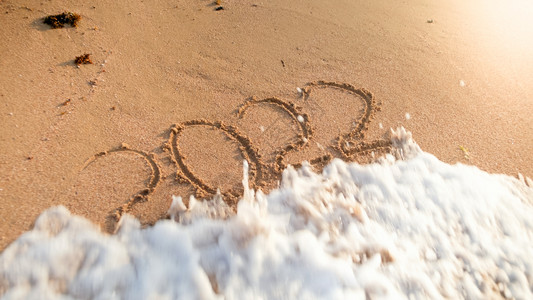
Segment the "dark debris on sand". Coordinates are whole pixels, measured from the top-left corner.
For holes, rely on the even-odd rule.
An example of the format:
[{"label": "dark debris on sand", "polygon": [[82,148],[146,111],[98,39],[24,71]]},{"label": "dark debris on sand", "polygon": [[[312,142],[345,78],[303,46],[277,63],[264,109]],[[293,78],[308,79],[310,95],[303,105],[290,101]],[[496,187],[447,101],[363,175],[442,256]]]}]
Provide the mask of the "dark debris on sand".
[{"label": "dark debris on sand", "polygon": [[83,55],[76,57],[74,61],[76,65],[87,64],[91,64],[93,63],[91,59],[90,58],[90,54],[83,54]]},{"label": "dark debris on sand", "polygon": [[62,28],[67,24],[73,27],[77,27],[77,23],[80,21],[81,17],[80,15],[70,12],[63,12],[63,13],[56,15],[51,15],[44,18],[44,23],[51,26],[53,29]]}]

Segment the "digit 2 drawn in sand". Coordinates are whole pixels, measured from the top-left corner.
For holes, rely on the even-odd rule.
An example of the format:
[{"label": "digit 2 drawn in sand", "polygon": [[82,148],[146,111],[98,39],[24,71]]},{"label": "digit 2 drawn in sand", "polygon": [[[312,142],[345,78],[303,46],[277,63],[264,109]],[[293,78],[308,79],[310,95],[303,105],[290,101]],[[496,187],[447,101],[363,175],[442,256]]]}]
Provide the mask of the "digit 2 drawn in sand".
[{"label": "digit 2 drawn in sand", "polygon": [[[284,100],[273,97],[259,100],[253,97],[248,100],[238,109],[237,116],[242,119],[247,111],[259,104],[271,105],[287,114],[298,127],[298,133],[295,139],[288,144],[274,151],[275,159],[272,164],[265,164],[252,141],[235,127],[219,121],[212,121],[200,119],[183,122],[172,126],[169,139],[163,146],[164,150],[169,151],[171,160],[176,168],[176,174],[179,181],[190,185],[194,188],[196,196],[200,198],[206,198],[214,195],[218,192],[218,188],[209,184],[199,176],[195,174],[187,163],[180,147],[180,137],[186,128],[197,127],[206,127],[221,131],[231,141],[237,144],[241,155],[249,164],[250,188],[259,189],[267,182],[278,179],[282,171],[287,166],[284,160],[288,153],[298,151],[305,148],[313,138],[313,131],[311,119],[307,114],[302,112],[303,108]],[[370,92],[364,89],[359,89],[349,84],[343,83],[319,81],[309,83],[301,90],[304,102],[308,99],[315,89],[322,89],[331,88],[340,90],[354,96],[358,100],[363,102],[364,107],[360,117],[355,120],[353,128],[348,132],[337,137],[332,148],[337,151],[327,152],[309,161],[312,166],[323,166],[335,156],[339,156],[345,160],[352,161],[363,155],[375,152],[381,153],[391,151],[391,141],[382,140],[366,141],[364,136],[369,124],[380,107]],[[124,143],[120,148],[96,154],[87,161],[84,168],[96,159],[115,152],[127,151],[142,156],[151,167],[152,173],[146,188],[138,192],[123,205],[115,210],[113,217],[117,220],[137,203],[145,201],[155,189],[161,179],[161,170],[154,155],[138,150],[131,149]],[[240,191],[230,190],[220,192],[227,203],[233,206],[241,195]]]},{"label": "digit 2 drawn in sand", "polygon": [[379,152],[384,151],[389,151],[391,147],[391,142],[386,140],[364,141],[366,131],[370,122],[374,117],[375,113],[381,109],[372,94],[372,93],[362,88],[358,89],[349,84],[332,82],[318,81],[307,84],[303,91],[304,99],[308,99],[313,90],[319,88],[336,88],[347,92],[363,100],[364,108],[361,117],[355,121],[355,126],[350,132],[340,135],[336,140],[335,148],[340,151],[343,157],[348,160],[354,160],[355,156],[365,154],[369,152],[375,151]]},{"label": "digit 2 drawn in sand", "polygon": [[283,148],[276,151],[275,167],[275,171],[280,172],[286,167],[283,161],[284,157],[290,152],[299,150],[306,146],[312,135],[312,131],[307,114],[300,114],[301,108],[291,103],[289,103],[275,97],[258,100],[252,96],[252,99],[247,101],[239,108],[238,113],[239,118],[243,117],[247,110],[255,104],[264,103],[270,104],[278,107],[283,111],[287,113],[299,127],[301,132],[297,135],[297,139]]},{"label": "digit 2 drawn in sand", "polygon": [[117,220],[125,213],[129,211],[135,204],[148,200],[149,196],[156,188],[161,179],[161,170],[159,165],[156,160],[155,156],[140,150],[131,149],[127,144],[123,143],[119,148],[101,152],[94,155],[86,161],[82,169],[83,170],[97,159],[108,155],[112,153],[123,152],[129,152],[141,156],[148,164],[151,170],[151,174],[146,188],[139,191],[135,194],[124,204],[113,212],[112,216]]}]

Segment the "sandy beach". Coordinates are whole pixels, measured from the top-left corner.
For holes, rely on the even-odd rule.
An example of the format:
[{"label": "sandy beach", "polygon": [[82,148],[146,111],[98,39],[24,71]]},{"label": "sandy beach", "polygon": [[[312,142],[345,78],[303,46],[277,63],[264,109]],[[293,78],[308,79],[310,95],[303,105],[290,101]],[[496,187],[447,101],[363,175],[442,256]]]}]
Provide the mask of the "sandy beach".
[{"label": "sandy beach", "polygon": [[[230,202],[242,191],[243,158],[249,161],[259,188],[268,190],[276,186],[279,175],[278,167],[324,157],[366,162],[370,152],[345,156],[336,146],[338,137],[353,135],[347,144],[364,141],[370,150],[386,154],[387,144],[380,144],[394,127],[405,126],[422,149],[445,162],[474,165],[485,171],[516,176],[520,173],[533,179],[533,44],[532,3],[516,0],[506,4],[495,1],[375,1],[221,1],[220,5],[209,1],[119,1],[100,0],[89,3],[51,0],[43,2],[4,0],[0,2],[0,147],[0,250],[31,227],[36,217],[49,206],[64,205],[73,213],[88,218],[107,231],[113,231],[116,216],[128,211],[146,225],[165,217],[173,195],[210,196],[218,187]],[[81,15],[78,26],[53,29],[42,22],[44,17],[66,11]],[[75,65],[75,57],[89,53],[93,64]],[[318,169],[323,163],[315,160]]]}]

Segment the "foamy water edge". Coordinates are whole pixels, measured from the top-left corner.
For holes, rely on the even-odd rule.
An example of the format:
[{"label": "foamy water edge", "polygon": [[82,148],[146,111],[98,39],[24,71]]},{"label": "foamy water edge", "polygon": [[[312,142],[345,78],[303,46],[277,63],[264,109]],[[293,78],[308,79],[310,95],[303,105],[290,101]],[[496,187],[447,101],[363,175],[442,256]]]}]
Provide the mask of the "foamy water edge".
[{"label": "foamy water edge", "polygon": [[446,164],[420,149],[405,130],[400,129],[391,134],[395,152],[377,163],[363,166],[335,160],[320,174],[314,173],[308,165],[298,170],[285,169],[280,187],[266,195],[247,188],[235,215],[218,196],[212,201],[190,201],[188,207],[176,196],[169,211],[172,220],[162,220],[152,227],[143,229],[135,218],[125,215],[115,236],[101,233],[98,227],[82,217],[72,215],[65,207],[56,207],[43,212],[36,222],[34,229],[22,235],[0,254],[0,296],[6,299],[302,299],[428,298],[479,299],[510,297],[521,299],[533,298],[533,190],[522,182],[509,176],[489,174],[471,166]]}]

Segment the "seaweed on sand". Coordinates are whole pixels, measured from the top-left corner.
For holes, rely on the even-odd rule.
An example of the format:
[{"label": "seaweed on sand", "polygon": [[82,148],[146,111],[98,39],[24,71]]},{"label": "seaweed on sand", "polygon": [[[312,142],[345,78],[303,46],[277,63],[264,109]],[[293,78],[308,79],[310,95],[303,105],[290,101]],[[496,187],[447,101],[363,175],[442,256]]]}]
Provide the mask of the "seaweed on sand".
[{"label": "seaweed on sand", "polygon": [[93,63],[90,57],[90,54],[84,54],[80,56],[77,56],[74,61],[76,65],[87,64],[91,64]]},{"label": "seaweed on sand", "polygon": [[54,29],[60,28],[64,28],[66,24],[67,24],[73,27],[77,27],[77,23],[81,20],[81,16],[75,13],[69,12],[63,12],[63,13],[56,15],[52,15],[45,17],[43,22],[48,25],[49,25]]}]

